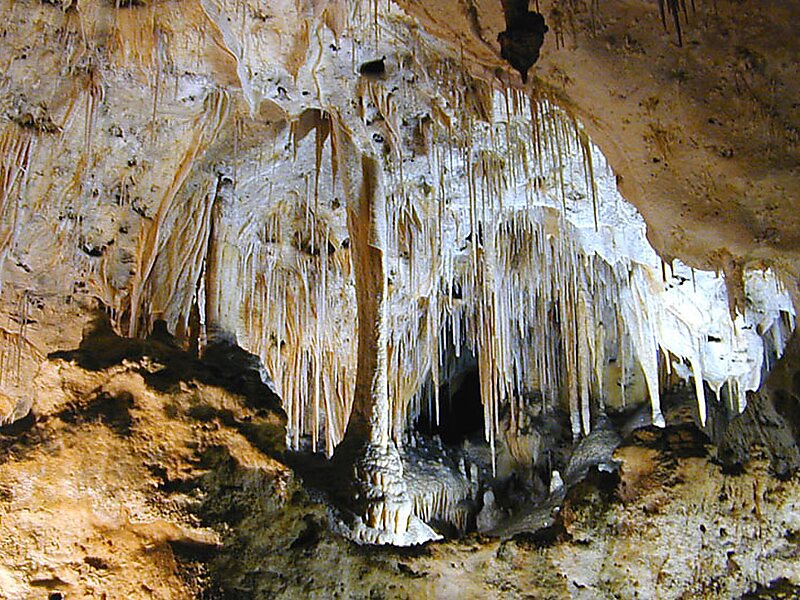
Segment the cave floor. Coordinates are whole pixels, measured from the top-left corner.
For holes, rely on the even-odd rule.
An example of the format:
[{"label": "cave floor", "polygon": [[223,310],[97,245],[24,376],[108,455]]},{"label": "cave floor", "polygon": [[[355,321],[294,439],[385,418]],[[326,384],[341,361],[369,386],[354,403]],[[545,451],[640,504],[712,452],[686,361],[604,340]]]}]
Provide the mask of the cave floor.
[{"label": "cave floor", "polygon": [[52,358],[36,377],[39,401],[32,416],[0,431],[0,597],[11,600],[27,598],[676,598],[797,598],[800,578],[800,485],[796,478],[782,481],[769,475],[766,463],[755,459],[741,475],[724,475],[709,454],[677,452],[653,432],[617,449],[614,457],[621,462],[621,481],[611,492],[587,483],[571,492],[550,535],[524,534],[505,540],[476,534],[406,550],[354,545],[329,530],[330,509],[307,492],[282,457],[274,412],[194,372],[198,364],[162,360],[153,348],[90,368],[76,355]]}]

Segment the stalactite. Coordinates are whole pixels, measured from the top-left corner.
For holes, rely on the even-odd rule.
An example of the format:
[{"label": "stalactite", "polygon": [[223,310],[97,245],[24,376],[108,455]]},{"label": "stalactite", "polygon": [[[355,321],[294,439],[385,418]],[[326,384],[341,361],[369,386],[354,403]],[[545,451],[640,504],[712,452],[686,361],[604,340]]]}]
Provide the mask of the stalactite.
[{"label": "stalactite", "polygon": [[[159,256],[156,267],[159,284],[151,293],[150,304],[152,313],[164,317],[171,331],[188,330],[191,306],[196,299],[195,291],[202,275],[210,231],[212,227],[213,187],[213,180],[208,179],[193,187],[182,207],[182,214],[175,227],[170,230],[163,246],[170,248],[169,254]],[[109,306],[115,306],[114,293],[107,282],[105,288],[110,299]],[[108,280],[104,269],[103,276],[104,281]]]},{"label": "stalactite", "polygon": [[[33,359],[34,363],[39,363],[45,359],[45,354],[28,338],[27,327],[29,320],[30,299],[28,289],[18,295],[16,314],[13,318],[9,318],[9,327],[0,327],[0,388],[12,388],[20,385],[23,375],[23,361],[27,359]],[[12,320],[16,322],[16,331],[12,330]]]},{"label": "stalactite", "polygon": [[2,289],[2,270],[17,233],[18,208],[19,204],[18,197],[14,196],[15,192],[19,195],[25,187],[25,181],[29,174],[29,168],[34,147],[34,137],[28,132],[23,130],[15,125],[9,125],[0,135],[0,293]]},{"label": "stalactite", "polygon": [[90,66],[88,72],[86,87],[85,114],[84,137],[84,155],[87,161],[90,161],[92,152],[92,142],[98,102],[103,102],[104,90],[97,67]]}]

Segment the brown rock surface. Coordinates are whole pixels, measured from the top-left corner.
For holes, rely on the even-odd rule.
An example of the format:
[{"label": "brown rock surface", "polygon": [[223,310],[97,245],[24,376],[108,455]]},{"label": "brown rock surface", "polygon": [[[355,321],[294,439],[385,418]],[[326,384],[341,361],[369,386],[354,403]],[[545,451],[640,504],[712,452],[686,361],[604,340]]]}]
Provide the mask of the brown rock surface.
[{"label": "brown rock surface", "polygon": [[[652,438],[647,446],[624,444],[613,455],[621,464],[619,487],[610,493],[590,484],[575,489],[561,510],[557,535],[543,539],[523,536],[503,542],[478,535],[403,551],[355,546],[328,530],[326,506],[308,498],[293,472],[278,459],[281,444],[270,433],[282,419],[269,409],[253,407],[254,397],[231,393],[223,381],[213,384],[199,362],[155,342],[139,343],[139,358],[132,358],[132,347],[122,339],[116,360],[84,369],[90,346],[47,362],[35,385],[48,398],[24,427],[0,432],[0,594],[4,598],[91,598],[124,596],[142,598],[240,597],[257,598],[487,598],[736,597],[759,585],[764,594],[772,581],[782,577],[784,588],[797,575],[800,496],[797,480],[779,481],[767,474],[765,462],[750,462],[745,474],[730,478],[706,456],[680,457]],[[105,344],[103,356],[115,347]]]}]

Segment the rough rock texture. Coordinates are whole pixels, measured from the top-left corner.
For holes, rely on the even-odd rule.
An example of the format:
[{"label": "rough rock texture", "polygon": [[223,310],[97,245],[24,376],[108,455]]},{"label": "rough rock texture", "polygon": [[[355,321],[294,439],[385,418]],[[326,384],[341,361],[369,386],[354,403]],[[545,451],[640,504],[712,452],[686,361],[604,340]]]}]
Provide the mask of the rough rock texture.
[{"label": "rough rock texture", "polygon": [[609,486],[590,477],[568,492],[565,502],[550,520],[506,540],[476,535],[406,551],[355,546],[329,530],[329,509],[308,497],[296,476],[280,459],[281,441],[273,435],[284,419],[269,403],[269,389],[243,396],[193,358],[156,340],[132,342],[106,337],[102,345],[96,340],[48,361],[35,379],[42,398],[31,419],[0,431],[0,595],[11,600],[40,597],[84,598],[123,595],[140,598],[634,598],[735,598],[750,591],[768,595],[770,589],[795,590],[799,581],[800,489],[796,480],[780,481],[768,475],[764,461],[749,462],[745,473],[731,478],[709,459],[702,444],[672,451],[671,430],[651,429],[637,441],[624,442],[612,456],[619,465],[619,483]]}]

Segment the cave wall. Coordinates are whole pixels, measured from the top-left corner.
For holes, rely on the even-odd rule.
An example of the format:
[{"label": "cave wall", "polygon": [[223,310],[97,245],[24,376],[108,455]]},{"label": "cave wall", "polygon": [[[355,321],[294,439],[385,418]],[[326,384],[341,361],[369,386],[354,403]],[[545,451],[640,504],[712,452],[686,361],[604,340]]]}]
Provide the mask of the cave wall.
[{"label": "cave wall", "polygon": [[[4,37],[2,226],[5,404],[20,414],[34,401],[23,373],[34,370],[49,350],[76,344],[86,316],[100,301],[118,332],[140,336],[160,317],[187,344],[226,334],[262,356],[282,396],[329,402],[327,449],[343,434],[355,370],[355,343],[344,191],[333,164],[332,118],[342,125],[363,153],[380,153],[401,217],[391,229],[419,232],[427,244],[437,242],[435,203],[426,201],[428,181],[405,182],[403,148],[417,148],[408,156],[435,162],[436,139],[471,135],[471,118],[490,118],[493,86],[509,87],[505,102],[518,106],[519,77],[499,56],[495,41],[505,25],[502,12],[491,3],[388,6],[378,19],[372,5],[196,2],[113,3],[101,1],[8,3]],[[733,312],[744,309],[743,267],[771,266],[792,294],[795,283],[792,177],[796,176],[791,63],[784,58],[794,42],[788,28],[794,7],[701,2],[682,18],[680,47],[674,25],[662,26],[655,3],[542,3],[538,6],[551,27],[525,90],[576,115],[610,160],[618,186],[646,217],[649,239],[664,258],[725,272]],[[393,288],[417,309],[411,320],[400,309],[389,316],[407,350],[389,355],[392,370],[411,374],[393,383],[398,401],[393,420],[400,423],[436,352],[436,312],[419,271],[432,265],[401,261],[411,286]],[[298,401],[286,409],[297,422],[317,418]],[[321,395],[319,374],[324,364],[339,374]],[[411,255],[421,236],[395,241]],[[383,70],[358,67],[383,56]],[[487,181],[498,175],[488,161],[482,169]],[[313,387],[300,382],[308,371],[315,372]],[[314,266],[317,256],[336,268]],[[319,303],[320,288],[334,300]]]}]

